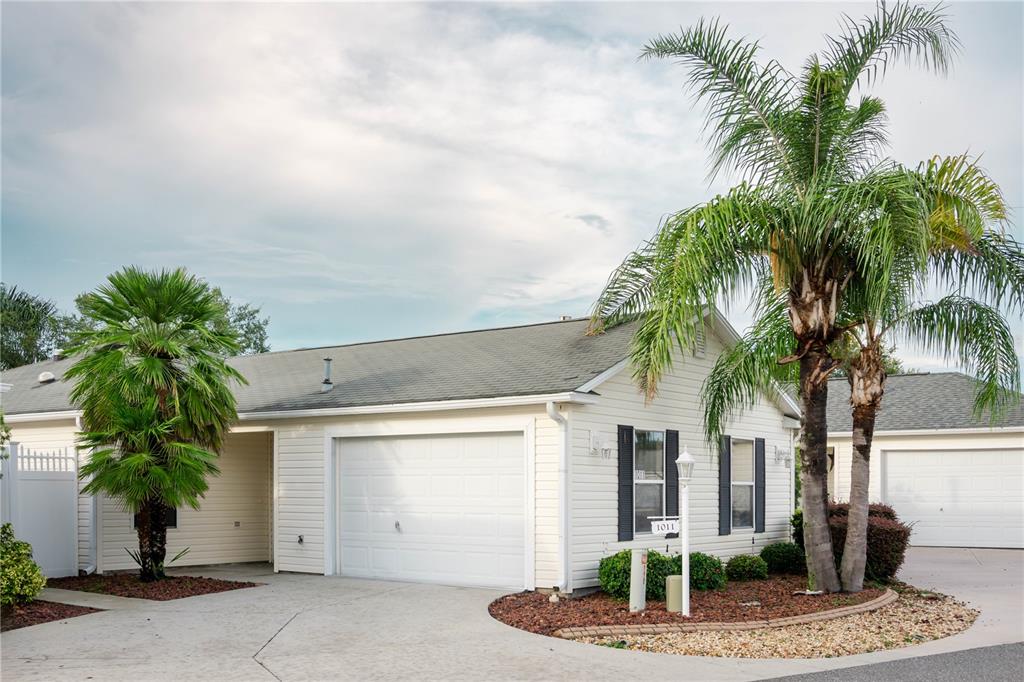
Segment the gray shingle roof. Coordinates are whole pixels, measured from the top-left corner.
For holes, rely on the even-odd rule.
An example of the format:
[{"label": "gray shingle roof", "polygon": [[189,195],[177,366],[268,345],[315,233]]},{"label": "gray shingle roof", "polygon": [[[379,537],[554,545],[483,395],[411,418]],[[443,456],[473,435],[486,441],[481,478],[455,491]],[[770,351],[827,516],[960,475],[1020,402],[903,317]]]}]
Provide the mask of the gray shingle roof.
[{"label": "gray shingle roof", "polygon": [[[230,361],[250,382],[236,390],[239,412],[249,412],[344,407],[558,393],[574,390],[626,357],[635,325],[624,325],[597,336],[586,336],[587,319],[291,351],[236,357]],[[73,410],[68,398],[70,384],[61,380],[72,359],[47,361],[3,372],[2,381],[13,386],[0,396],[5,413],[12,414]],[[320,393],[324,357],[333,357],[333,391]],[[39,385],[37,376],[44,371],[53,372],[59,381]]]},{"label": "gray shingle roof", "polygon": [[[895,375],[887,378],[882,405],[876,423],[876,431],[979,428],[991,426],[1024,426],[1024,402],[1009,410],[1003,418],[993,425],[986,416],[978,420],[972,413],[976,380],[959,372]],[[830,380],[828,402],[828,431],[833,432],[851,431],[852,427],[849,384],[845,378]]]}]

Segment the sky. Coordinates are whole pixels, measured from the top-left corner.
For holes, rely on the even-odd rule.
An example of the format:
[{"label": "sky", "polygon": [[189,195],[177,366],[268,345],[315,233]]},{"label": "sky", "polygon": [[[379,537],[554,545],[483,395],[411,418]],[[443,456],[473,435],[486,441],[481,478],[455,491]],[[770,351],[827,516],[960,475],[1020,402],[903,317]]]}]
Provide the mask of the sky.
[{"label": "sky", "polygon": [[[669,214],[725,191],[735,178],[709,178],[701,109],[682,88],[685,71],[673,63],[636,60],[646,40],[715,15],[730,25],[732,34],[760,40],[763,54],[796,71],[836,28],[843,12],[859,18],[874,8],[868,3],[262,4],[30,4],[2,3],[2,213],[2,279],[72,309],[74,297],[127,263],[149,268],[186,266],[237,300],[259,305],[270,318],[270,345],[284,349],[554,320],[561,315],[585,316],[611,270]],[[887,101],[893,159],[912,165],[935,154],[975,153],[1005,192],[1019,239],[1024,201],[1024,14],[1020,3],[950,4],[950,19],[964,50],[948,78],[900,64],[872,92]],[[933,370],[943,364],[909,347],[899,353],[913,367]],[[734,326],[744,329],[751,318],[743,300],[726,311]]]}]

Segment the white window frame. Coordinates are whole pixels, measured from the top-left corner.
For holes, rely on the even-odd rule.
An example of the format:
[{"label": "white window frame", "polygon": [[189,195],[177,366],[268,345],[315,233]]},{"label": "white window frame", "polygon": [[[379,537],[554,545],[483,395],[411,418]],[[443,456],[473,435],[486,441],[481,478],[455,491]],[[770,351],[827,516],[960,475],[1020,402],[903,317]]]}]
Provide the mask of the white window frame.
[{"label": "white window frame", "polygon": [[[636,525],[636,484],[661,485],[661,510],[663,514],[666,510],[666,485],[665,456],[667,444],[666,439],[666,431],[657,429],[641,429],[633,427],[633,454],[632,473],[633,495],[633,537],[655,537],[651,531],[642,532],[638,531]],[[662,449],[663,477],[660,481],[640,479],[636,479],[637,463],[637,432],[652,433],[660,433],[662,437]]]},{"label": "white window frame", "polygon": [[[754,438],[737,438],[730,436],[730,508],[729,512],[730,530],[754,530],[756,523],[756,512],[757,506],[755,481],[735,481],[733,475],[735,460],[735,450],[734,443],[739,442],[749,442],[751,447],[751,470],[756,480],[756,444]],[[737,486],[749,486],[751,493],[751,525],[735,526],[733,522],[734,516],[734,505],[736,497],[732,490]]]}]

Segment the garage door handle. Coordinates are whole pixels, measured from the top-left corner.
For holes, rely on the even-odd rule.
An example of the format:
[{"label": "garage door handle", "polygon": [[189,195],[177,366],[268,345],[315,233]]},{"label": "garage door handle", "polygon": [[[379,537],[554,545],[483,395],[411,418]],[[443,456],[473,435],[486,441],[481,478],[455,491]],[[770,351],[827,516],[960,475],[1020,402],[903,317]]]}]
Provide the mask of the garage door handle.
[{"label": "garage door handle", "polygon": [[401,532],[401,529],[400,522],[396,520],[394,526],[396,530],[396,531]]}]

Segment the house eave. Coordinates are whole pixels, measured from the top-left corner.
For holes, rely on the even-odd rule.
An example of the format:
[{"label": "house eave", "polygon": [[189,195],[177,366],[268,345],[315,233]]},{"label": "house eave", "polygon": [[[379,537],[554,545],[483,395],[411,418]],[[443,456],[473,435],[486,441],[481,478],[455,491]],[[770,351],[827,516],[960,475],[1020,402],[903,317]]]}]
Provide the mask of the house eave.
[{"label": "house eave", "polygon": [[[875,430],[874,437],[887,436],[917,436],[940,435],[958,435],[1024,433],[1024,425],[1016,426],[937,429]],[[827,435],[828,439],[852,438],[851,431],[830,431]]]}]

